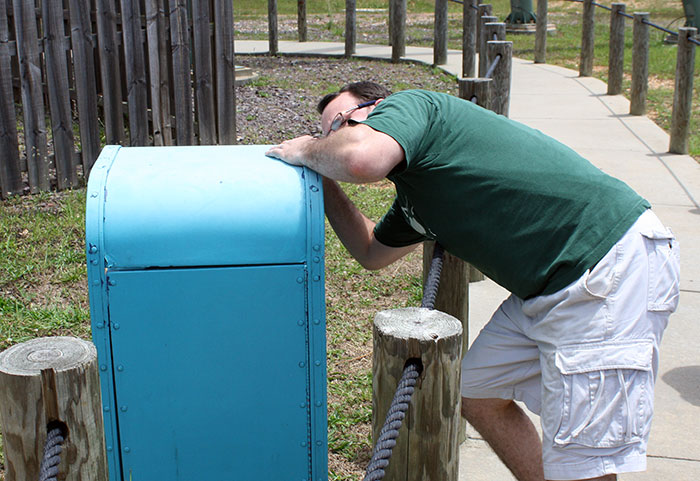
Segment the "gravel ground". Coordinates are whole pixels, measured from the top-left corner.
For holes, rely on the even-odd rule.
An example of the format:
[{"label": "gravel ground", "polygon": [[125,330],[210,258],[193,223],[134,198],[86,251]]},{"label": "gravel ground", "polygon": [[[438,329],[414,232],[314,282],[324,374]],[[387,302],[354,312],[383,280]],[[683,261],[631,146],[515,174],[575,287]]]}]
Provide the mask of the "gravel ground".
[{"label": "gravel ground", "polygon": [[237,135],[239,144],[276,144],[286,139],[306,134],[320,135],[319,116],[316,110],[317,101],[326,93],[337,90],[348,81],[370,80],[384,84],[393,91],[411,88],[418,88],[445,91],[456,95],[458,89],[453,77],[427,66],[408,63],[393,64],[389,62],[302,57],[247,56],[241,55],[236,58],[236,63],[250,68],[258,74],[258,78],[236,88]]}]

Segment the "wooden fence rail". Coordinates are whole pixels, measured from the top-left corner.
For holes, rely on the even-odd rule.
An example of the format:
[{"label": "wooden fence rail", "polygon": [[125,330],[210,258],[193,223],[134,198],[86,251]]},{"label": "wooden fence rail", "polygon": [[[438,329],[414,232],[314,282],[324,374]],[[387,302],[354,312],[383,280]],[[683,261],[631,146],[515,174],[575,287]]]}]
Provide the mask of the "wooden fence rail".
[{"label": "wooden fence rail", "polygon": [[235,142],[235,57],[233,45],[233,0],[0,0],[0,176],[0,198],[25,191],[34,192],[75,187],[86,177],[97,156],[101,144],[114,143],[135,145],[210,144]]}]

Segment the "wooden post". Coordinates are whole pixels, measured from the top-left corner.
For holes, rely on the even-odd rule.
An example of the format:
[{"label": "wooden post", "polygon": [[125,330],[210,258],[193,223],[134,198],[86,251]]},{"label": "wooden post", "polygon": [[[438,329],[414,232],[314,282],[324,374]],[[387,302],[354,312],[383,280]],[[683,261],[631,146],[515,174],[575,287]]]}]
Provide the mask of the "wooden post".
[{"label": "wooden post", "polygon": [[490,17],[492,16],[492,4],[479,4],[477,8],[478,8],[477,19],[477,53],[481,54],[482,50],[481,49],[482,45],[481,44],[481,33],[482,23],[480,19],[485,16]]},{"label": "wooden post", "polygon": [[68,433],[61,456],[58,478],[67,481],[100,481],[108,478],[103,425],[102,409],[96,351],[92,343],[72,337],[37,338],[11,347],[0,354],[0,418],[2,426],[5,455],[5,471],[6,481],[20,481],[37,479],[49,422],[59,422],[66,426]]},{"label": "wooden post", "polygon": [[476,76],[476,46],[477,38],[476,34],[477,26],[477,0],[464,0],[463,5],[463,26],[462,49],[463,54],[462,67],[462,76],[471,78]]},{"label": "wooden post", "polygon": [[[485,42],[496,40],[505,40],[506,34],[506,24],[501,22],[491,22],[482,24],[483,40]],[[487,55],[483,55],[480,57],[479,68],[479,77],[485,77],[489,65]]]},{"label": "wooden post", "polygon": [[482,16],[479,20],[480,27],[479,46],[479,65],[478,69],[479,75],[481,78],[485,72],[487,68],[486,49],[486,42],[491,39],[487,39],[485,24],[490,23],[496,23],[498,20],[498,18],[494,16]]},{"label": "wooden post", "polygon": [[695,66],[695,54],[696,46],[690,42],[690,38],[694,37],[697,32],[697,28],[683,27],[679,29],[677,60],[671,129],[669,153],[688,154],[688,146],[689,126],[692,109],[693,77]]},{"label": "wooden post", "polygon": [[268,11],[269,43],[269,51],[270,55],[276,56],[278,53],[278,27],[277,4],[277,0],[268,0]]},{"label": "wooden post", "polygon": [[579,73],[581,77],[591,76],[593,72],[594,46],[595,32],[595,22],[594,18],[595,8],[593,4],[593,0],[583,0],[582,27],[582,36],[580,62],[579,69]]},{"label": "wooden post", "polygon": [[534,63],[546,63],[546,48],[548,13],[548,7],[547,0],[537,0],[537,10],[536,14],[537,16],[536,27],[535,44]]},{"label": "wooden post", "polygon": [[390,26],[391,32],[392,58],[392,62],[396,63],[400,61],[401,57],[405,56],[405,34],[406,12],[406,0],[390,0],[391,6],[391,22]]},{"label": "wooden post", "polygon": [[[491,95],[490,93],[493,79],[477,78],[458,78],[459,90],[459,97],[469,101],[473,101],[478,105],[486,109],[491,110]],[[465,333],[469,330],[465,328]],[[471,280],[471,275],[468,279]]]},{"label": "wooden post", "polygon": [[356,53],[356,0],[346,0],[345,40],[345,57],[349,58]]},{"label": "wooden post", "polygon": [[508,41],[489,41],[487,44],[487,50],[486,54],[489,65],[499,56],[501,57],[493,73],[494,80],[491,105],[494,112],[507,117],[509,112],[509,102],[511,83],[512,59],[512,42]]},{"label": "wooden post", "polygon": [[[465,341],[468,339],[468,323],[469,301],[469,264],[445,251],[443,255],[443,264],[440,279],[440,284],[435,301],[435,309],[453,316],[461,322]],[[433,255],[435,242],[429,241],[423,243],[423,282],[425,285]],[[484,79],[474,79],[479,81],[472,83],[465,82],[465,95],[469,95],[467,84],[476,86],[477,93],[482,93],[489,88],[489,82],[485,82]],[[462,94],[462,80],[470,79],[460,79],[460,98]],[[464,345],[463,353],[468,346]]]},{"label": "wooden post", "polygon": [[9,36],[9,28],[7,18],[7,5],[6,0],[0,0],[0,90],[6,93],[0,100],[0,200],[10,195],[20,193],[22,189],[22,182],[19,158],[19,150],[17,130],[17,122],[13,96],[9,94],[12,90],[12,72],[10,51],[8,42]]},{"label": "wooden post", "polygon": [[460,322],[453,317],[440,311],[421,308],[408,308],[378,312],[374,322],[373,387],[373,437],[377,440],[393,396],[407,360],[417,358],[421,360],[423,369],[401,428],[389,465],[386,469],[386,479],[406,481],[432,480],[456,481],[458,473],[458,431],[460,416],[460,388],[462,330]]},{"label": "wooden post", "polygon": [[434,50],[433,65],[444,65],[447,61],[448,16],[448,9],[447,0],[435,0],[434,34]]},{"label": "wooden post", "polygon": [[299,42],[307,42],[307,33],[306,4],[306,0],[298,0],[297,3],[298,36]]},{"label": "wooden post", "polygon": [[625,13],[625,3],[613,3],[610,18],[609,66],[607,95],[616,95],[622,93],[622,87],[624,64],[625,17],[621,14]]},{"label": "wooden post", "polygon": [[[434,309],[449,315],[459,320],[462,326],[462,354],[468,349],[469,315],[469,286],[471,265],[444,250],[440,282],[435,300]],[[423,243],[423,286],[427,280],[434,251],[435,241],[428,241]],[[490,81],[484,83],[482,79],[474,79],[478,82],[470,84],[478,86],[477,99],[481,96],[488,102],[488,93],[484,96],[484,85],[487,92]],[[458,437],[459,445],[466,440],[466,423],[465,419],[460,419]],[[462,96],[462,83],[460,80],[460,96]],[[465,91],[465,96],[470,93]]]},{"label": "wooden post", "polygon": [[648,83],[649,34],[649,27],[647,24],[649,17],[649,13],[643,12],[634,12],[633,40],[632,73],[630,95],[630,115],[644,115],[646,111],[646,102]]}]

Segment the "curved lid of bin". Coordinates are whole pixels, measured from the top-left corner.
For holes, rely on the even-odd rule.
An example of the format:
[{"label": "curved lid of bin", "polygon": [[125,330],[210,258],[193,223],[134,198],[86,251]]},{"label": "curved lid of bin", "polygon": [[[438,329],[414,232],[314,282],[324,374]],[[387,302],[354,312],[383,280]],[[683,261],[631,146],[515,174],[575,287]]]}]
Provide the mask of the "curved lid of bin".
[{"label": "curved lid of bin", "polygon": [[[103,202],[101,234],[104,254],[110,269],[139,269],[157,267],[258,265],[301,263],[308,257],[309,203],[314,196],[306,195],[311,181],[320,188],[320,177],[311,171],[289,165],[263,155],[268,146],[218,146],[105,148],[91,172],[88,202]],[[95,190],[102,190],[104,194],[94,198]],[[320,225],[313,228],[323,229],[323,220]],[[322,210],[322,204],[313,208]]]}]

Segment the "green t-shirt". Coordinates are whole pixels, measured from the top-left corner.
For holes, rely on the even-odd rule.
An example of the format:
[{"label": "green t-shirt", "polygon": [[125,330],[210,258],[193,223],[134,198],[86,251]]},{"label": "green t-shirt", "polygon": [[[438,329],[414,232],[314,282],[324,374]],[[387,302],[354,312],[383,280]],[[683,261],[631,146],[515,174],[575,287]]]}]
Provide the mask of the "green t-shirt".
[{"label": "green t-shirt", "polygon": [[375,237],[385,245],[399,247],[430,239],[436,240],[449,252],[472,264],[496,282],[523,299],[555,292],[573,282],[603,257],[650,204],[624,183],[607,175],[569,148],[533,129],[481,108],[470,102],[441,93],[412,90],[393,94],[378,105],[364,123],[394,138],[404,150],[406,160],[388,175],[398,191],[395,202],[375,228]]}]

